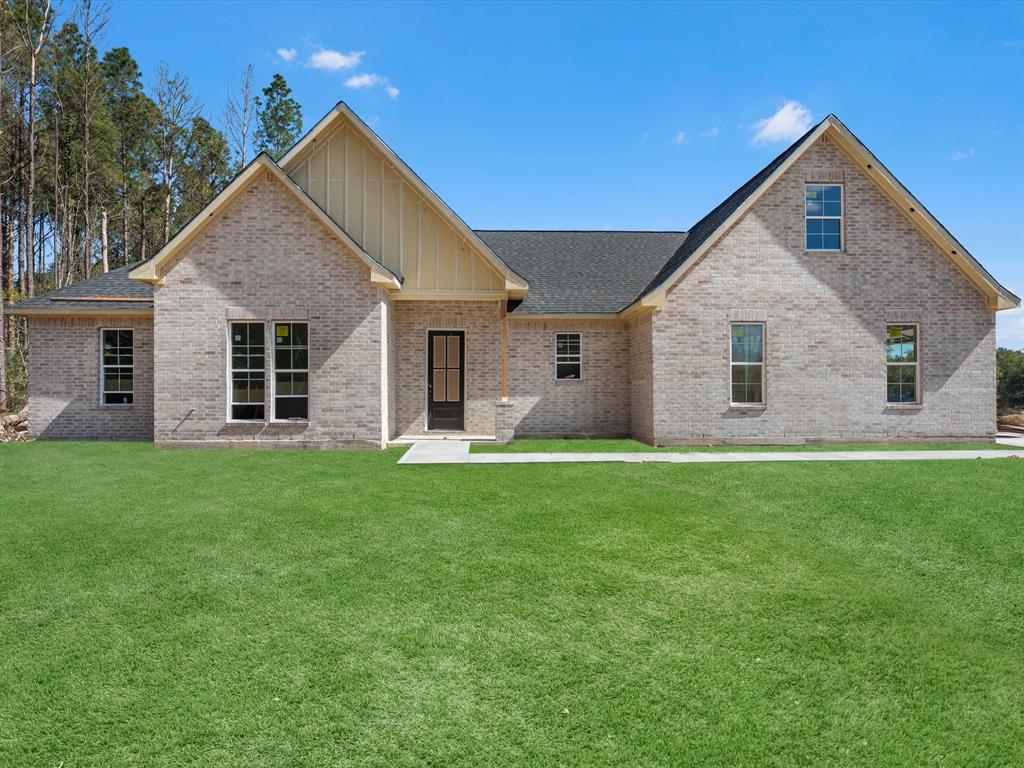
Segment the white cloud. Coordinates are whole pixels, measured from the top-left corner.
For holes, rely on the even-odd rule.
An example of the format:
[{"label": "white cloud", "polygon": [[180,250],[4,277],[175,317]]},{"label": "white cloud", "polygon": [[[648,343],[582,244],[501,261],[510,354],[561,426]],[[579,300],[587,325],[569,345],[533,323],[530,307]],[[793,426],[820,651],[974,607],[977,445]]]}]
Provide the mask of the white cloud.
[{"label": "white cloud", "polygon": [[756,132],[750,143],[754,145],[774,143],[782,141],[792,141],[805,134],[812,124],[812,116],[809,110],[797,101],[789,101],[784,104],[771,116],[758,121],[750,128]]},{"label": "white cloud", "polygon": [[350,88],[359,89],[365,89],[377,87],[382,87],[390,98],[394,99],[398,98],[400,92],[398,88],[390,84],[388,77],[373,73],[361,73],[350,77],[345,81],[345,85]]},{"label": "white cloud", "polygon": [[683,131],[679,130],[676,134],[674,138],[674,142],[678,144],[684,144],[687,140],[687,134]]},{"label": "white cloud", "polygon": [[308,63],[311,68],[333,71],[353,68],[359,65],[365,55],[365,51],[352,51],[348,53],[327,49],[322,49],[312,54]]},{"label": "white cloud", "polygon": [[276,51],[277,55],[286,62],[291,62],[296,58],[298,51],[293,48],[278,48]]},{"label": "white cloud", "polygon": [[719,134],[719,126],[714,126],[704,131],[702,135],[707,138],[712,139],[716,139]]},{"label": "white cloud", "polygon": [[971,148],[967,151],[959,149],[951,155],[949,159],[953,162],[958,162],[971,157],[975,154],[975,148]]}]

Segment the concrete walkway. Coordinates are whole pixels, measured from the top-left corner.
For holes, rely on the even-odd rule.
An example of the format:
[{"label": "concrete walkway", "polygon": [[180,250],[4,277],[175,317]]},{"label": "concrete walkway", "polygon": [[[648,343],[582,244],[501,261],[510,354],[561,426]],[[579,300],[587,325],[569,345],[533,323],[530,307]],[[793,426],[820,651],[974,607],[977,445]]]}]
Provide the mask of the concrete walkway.
[{"label": "concrete walkway", "polygon": [[1024,458],[1024,438],[1017,442],[1004,441],[1020,450],[991,449],[973,450],[899,450],[844,451],[840,450],[819,451],[686,453],[666,452],[571,453],[469,453],[469,442],[451,440],[437,441],[417,441],[399,460],[398,464],[486,464],[614,462],[637,463],[706,463],[828,461],[884,461]]}]

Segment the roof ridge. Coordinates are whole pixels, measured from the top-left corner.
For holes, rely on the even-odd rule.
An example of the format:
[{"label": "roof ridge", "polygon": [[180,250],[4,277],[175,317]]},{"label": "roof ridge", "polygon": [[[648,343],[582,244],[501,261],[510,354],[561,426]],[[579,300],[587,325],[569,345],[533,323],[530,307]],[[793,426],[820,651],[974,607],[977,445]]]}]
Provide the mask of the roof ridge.
[{"label": "roof ridge", "polygon": [[527,233],[564,233],[597,234],[686,234],[688,230],[618,230],[596,229],[506,229],[474,228],[474,232],[504,232]]}]

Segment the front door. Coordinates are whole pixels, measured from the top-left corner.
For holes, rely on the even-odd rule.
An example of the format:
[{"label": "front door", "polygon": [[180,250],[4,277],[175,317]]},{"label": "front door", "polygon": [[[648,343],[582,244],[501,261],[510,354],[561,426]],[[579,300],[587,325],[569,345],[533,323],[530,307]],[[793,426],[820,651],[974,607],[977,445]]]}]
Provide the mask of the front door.
[{"label": "front door", "polygon": [[464,430],[464,331],[428,331],[427,429],[432,430]]}]

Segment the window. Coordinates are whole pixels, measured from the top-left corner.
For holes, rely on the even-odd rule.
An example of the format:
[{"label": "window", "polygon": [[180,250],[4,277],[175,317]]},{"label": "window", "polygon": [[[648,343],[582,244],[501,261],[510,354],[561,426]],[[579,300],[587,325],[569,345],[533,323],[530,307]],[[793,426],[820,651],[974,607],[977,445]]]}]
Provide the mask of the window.
[{"label": "window", "polygon": [[556,338],[556,380],[581,380],[581,335],[577,333],[557,333]]},{"label": "window", "polygon": [[841,250],[842,210],[842,187],[838,185],[805,185],[805,196],[806,249],[810,251],[837,251]]},{"label": "window", "polygon": [[891,324],[887,326],[886,343],[887,387],[887,403],[892,404],[918,403],[918,327],[914,324]]},{"label": "window", "polygon": [[133,329],[103,329],[101,332],[102,342],[101,378],[101,404],[106,405],[133,405]]},{"label": "window", "polygon": [[232,322],[229,326],[231,357],[230,404],[230,419],[235,420],[245,420],[262,421],[265,417],[265,365],[264,326],[263,322]]},{"label": "window", "polygon": [[274,323],[275,352],[274,407],[274,419],[279,420],[308,420],[308,323],[284,322]]},{"label": "window", "polygon": [[764,405],[764,325],[760,323],[732,323],[731,328],[731,402],[735,405]]}]

